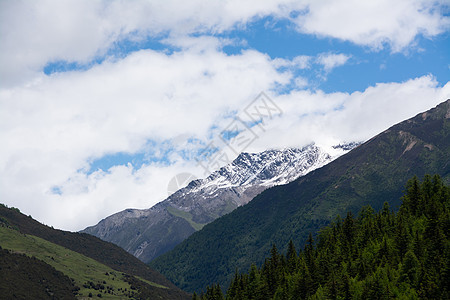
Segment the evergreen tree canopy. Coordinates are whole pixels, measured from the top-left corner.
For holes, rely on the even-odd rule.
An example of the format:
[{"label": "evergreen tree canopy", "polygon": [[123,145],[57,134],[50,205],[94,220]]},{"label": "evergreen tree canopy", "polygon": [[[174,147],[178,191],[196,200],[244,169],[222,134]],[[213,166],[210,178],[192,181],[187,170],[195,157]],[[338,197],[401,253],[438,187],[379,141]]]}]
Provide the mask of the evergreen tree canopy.
[{"label": "evergreen tree canopy", "polygon": [[408,182],[402,204],[398,213],[393,213],[386,202],[380,212],[376,213],[371,207],[363,207],[357,217],[349,213],[343,221],[338,216],[335,222],[320,231],[316,246],[311,234],[303,250],[297,253],[293,241],[289,243],[286,255],[280,254],[274,244],[270,256],[259,269],[253,264],[247,275],[236,273],[225,295],[218,285],[214,285],[199,296],[195,295],[194,299],[389,299],[450,299],[450,187],[444,185],[440,177],[426,175],[421,183],[416,176]]}]

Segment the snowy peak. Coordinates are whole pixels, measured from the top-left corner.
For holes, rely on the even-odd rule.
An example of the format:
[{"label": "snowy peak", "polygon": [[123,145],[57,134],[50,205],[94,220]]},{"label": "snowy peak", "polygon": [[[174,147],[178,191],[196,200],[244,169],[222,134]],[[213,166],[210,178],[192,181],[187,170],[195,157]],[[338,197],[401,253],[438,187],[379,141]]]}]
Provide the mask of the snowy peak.
[{"label": "snowy peak", "polygon": [[[218,188],[223,188],[240,187],[250,185],[258,185],[271,186],[281,184],[285,184],[303,175],[312,170],[322,166],[340,155],[333,156],[327,153],[316,145],[312,144],[302,148],[288,148],[281,150],[269,150],[258,153],[241,153],[232,163],[225,166],[214,172],[205,179],[191,182],[183,193],[190,189],[192,192],[200,190],[207,186],[215,186]],[[349,150],[343,149],[342,154]]]},{"label": "snowy peak", "polygon": [[113,215],[101,221],[96,225],[83,230],[107,241],[115,243],[145,262],[149,261],[168,251],[205,225],[247,203],[264,190],[276,185],[286,184],[311,171],[321,167],[357,145],[356,143],[336,146],[327,150],[314,144],[309,145],[302,148],[288,148],[280,150],[269,150],[258,153],[242,153],[231,163],[214,172],[206,178],[192,181],[185,187],[177,191],[165,200],[148,209],[142,210],[128,209]]},{"label": "snowy peak", "polygon": [[[258,153],[242,153],[231,163],[214,172],[206,178],[194,180],[186,187],[176,192],[164,201],[164,205],[169,205],[183,211],[194,212],[194,216],[212,211],[224,205],[223,201],[230,202],[235,207],[248,203],[251,199],[264,190],[275,185],[286,184],[324,165],[353,148],[357,143],[340,145],[333,148],[333,155],[313,143],[302,148],[287,148],[280,150],[268,150]],[[198,207],[207,208],[206,212]]]}]

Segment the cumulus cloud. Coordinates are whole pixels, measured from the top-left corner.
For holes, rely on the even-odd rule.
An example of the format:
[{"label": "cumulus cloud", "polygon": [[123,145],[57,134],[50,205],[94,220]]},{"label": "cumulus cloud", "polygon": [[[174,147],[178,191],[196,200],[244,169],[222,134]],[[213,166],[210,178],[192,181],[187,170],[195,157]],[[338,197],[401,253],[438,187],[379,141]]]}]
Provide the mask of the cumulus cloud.
[{"label": "cumulus cloud", "polygon": [[260,1],[255,5],[254,1],[230,0],[226,1],[218,0],[205,2],[201,0],[188,1],[170,0],[161,2],[140,0],[134,1],[109,1],[71,0],[59,1],[42,0],[38,1],[0,1],[0,7],[1,65],[0,76],[1,86],[7,86],[30,81],[47,63],[60,60],[72,62],[87,63],[98,57],[106,56],[109,49],[124,39],[139,41],[149,38],[181,37],[191,34],[213,34],[244,27],[256,20],[268,16],[278,20],[290,19],[300,32],[349,41],[376,49],[380,49],[388,45],[395,51],[400,51],[412,44],[419,34],[429,38],[448,30],[450,22],[445,13],[445,2],[424,0],[372,1],[319,1],[305,0],[301,1],[285,0]]},{"label": "cumulus cloud", "polygon": [[[85,194],[97,190],[86,183],[85,172],[89,167],[88,162],[108,154],[120,152],[130,153],[158,151],[144,147],[160,148],[162,143],[183,135],[190,138],[206,141],[213,127],[221,128],[227,117],[262,90],[268,90],[277,84],[284,84],[290,81],[290,75],[275,70],[268,56],[252,50],[244,51],[238,55],[227,55],[209,46],[201,50],[191,48],[169,54],[147,50],[136,52],[119,61],[106,62],[83,72],[54,73],[50,76],[41,76],[30,85],[0,90],[0,101],[1,139],[8,142],[8,146],[0,148],[1,198],[10,203],[24,203],[21,201],[42,201],[33,214],[43,220],[62,218],[53,224],[61,227],[87,225],[83,219],[79,224],[71,223],[68,217],[52,216],[53,201],[68,201],[63,197],[69,190],[61,189],[62,195],[36,200],[54,186],[71,186],[80,193],[77,203],[89,203],[93,199]],[[148,207],[163,199],[160,194],[147,194]],[[86,178],[95,182],[109,180],[113,176],[97,174]],[[120,205],[137,206],[137,198],[130,196]],[[120,176],[131,175],[123,171]],[[111,171],[115,174],[123,169]],[[177,163],[176,157],[170,163]],[[160,166],[153,171],[160,172]]]},{"label": "cumulus cloud", "polygon": [[208,1],[196,0],[192,1],[170,0],[161,2],[140,0],[134,1],[111,1],[67,0],[55,2],[50,0],[31,1],[1,1],[0,6],[0,32],[2,39],[0,46],[0,61],[2,68],[0,75],[2,85],[9,85],[30,80],[49,62],[61,60],[65,61],[86,63],[100,56],[106,55],[109,48],[113,47],[115,43],[127,39],[138,41],[144,40],[149,37],[164,38],[168,35],[172,37],[184,37],[192,33],[201,34],[219,33],[237,26],[244,26],[248,22],[256,18],[278,12],[283,1],[263,1],[256,6],[250,1]]},{"label": "cumulus cloud", "polygon": [[450,25],[450,20],[446,12],[448,5],[443,1],[413,0],[401,0],[393,2],[388,0],[370,1],[326,0],[328,1],[301,1],[306,7],[304,11],[293,19],[301,32],[339,39],[352,42],[359,45],[368,46],[376,50],[383,49],[387,44],[395,52],[401,51],[413,43],[418,35],[422,35],[428,38],[432,37],[448,30]]},{"label": "cumulus cloud", "polygon": [[250,147],[249,151],[261,151],[266,148],[272,143],[280,147],[294,147],[298,145],[314,142],[325,147],[329,147],[338,143],[354,141],[364,141],[385,130],[392,125],[414,116],[419,112],[427,110],[450,98],[450,82],[441,87],[433,76],[428,75],[401,82],[381,83],[367,88],[366,90],[349,93],[338,92],[334,93],[327,93],[320,91],[296,90],[284,95],[274,96],[277,103],[283,111],[283,117],[272,120],[264,132]]}]

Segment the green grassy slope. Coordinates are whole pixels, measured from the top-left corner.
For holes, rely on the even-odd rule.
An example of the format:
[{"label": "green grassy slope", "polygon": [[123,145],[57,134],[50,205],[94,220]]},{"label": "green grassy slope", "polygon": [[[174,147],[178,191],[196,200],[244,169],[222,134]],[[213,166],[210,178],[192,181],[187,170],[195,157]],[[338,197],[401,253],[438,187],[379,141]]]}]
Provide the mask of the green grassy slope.
[{"label": "green grassy slope", "polygon": [[348,211],[357,212],[363,205],[370,205],[378,210],[384,201],[390,201],[391,207],[398,207],[404,187],[408,179],[415,175],[421,177],[427,173],[435,173],[440,175],[446,183],[450,183],[450,99],[434,109],[394,126],[329,164],[289,184],[268,189],[246,205],[207,225],[178,246],[172,251],[152,261],[150,265],[164,274],[180,287],[188,291],[197,291],[209,284],[216,282],[226,287],[236,269],[247,270],[251,262],[262,263],[272,244],[287,245],[291,238],[298,245],[303,244],[310,232],[316,232],[338,214],[343,215]]},{"label": "green grassy slope", "polygon": [[91,294],[96,295],[100,293],[105,297],[113,299],[121,299],[133,295],[137,298],[172,299],[190,299],[189,295],[177,288],[165,278],[117,246],[107,243],[88,235],[55,230],[43,225],[13,209],[0,205],[0,220],[3,225],[0,229],[0,247],[35,257],[52,266],[74,280],[75,284],[81,288],[80,293],[84,296]]},{"label": "green grassy slope", "polygon": [[170,206],[168,206],[167,209],[170,214],[176,217],[179,217],[185,220],[197,231],[202,229],[205,224],[203,224],[197,223],[192,220],[193,217],[192,216],[189,212],[182,211]]},{"label": "green grassy slope", "polygon": [[[102,298],[113,299],[120,299],[131,295],[132,290],[130,285],[122,274],[90,258],[68,249],[31,235],[26,235],[22,234],[16,230],[4,227],[0,227],[0,244],[2,248],[10,250],[15,253],[19,253],[36,258],[50,265],[70,278],[74,280],[74,284],[81,288],[77,296],[87,296],[91,293],[96,296],[99,293],[105,293]],[[167,288],[158,284],[150,283],[161,288]],[[98,289],[93,288],[98,285]]]}]

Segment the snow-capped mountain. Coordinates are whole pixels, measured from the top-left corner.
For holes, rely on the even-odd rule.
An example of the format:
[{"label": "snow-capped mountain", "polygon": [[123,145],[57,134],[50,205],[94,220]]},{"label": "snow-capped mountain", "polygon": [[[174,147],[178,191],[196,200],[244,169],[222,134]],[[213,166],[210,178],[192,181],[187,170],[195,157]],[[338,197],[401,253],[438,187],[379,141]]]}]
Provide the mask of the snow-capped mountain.
[{"label": "snow-capped mountain", "polygon": [[145,262],[149,261],[170,250],[193,233],[217,218],[226,214],[238,207],[247,203],[264,190],[270,187],[288,183],[305,174],[324,165],[358,145],[357,142],[333,147],[326,151],[316,145],[312,144],[302,148],[289,148],[282,150],[269,150],[258,153],[242,153],[231,163],[214,172],[206,178],[192,181],[185,187],[180,189],[165,200],[146,210],[128,209],[105,218],[96,225],[85,229],[84,232],[94,235],[104,240],[115,243]]}]

